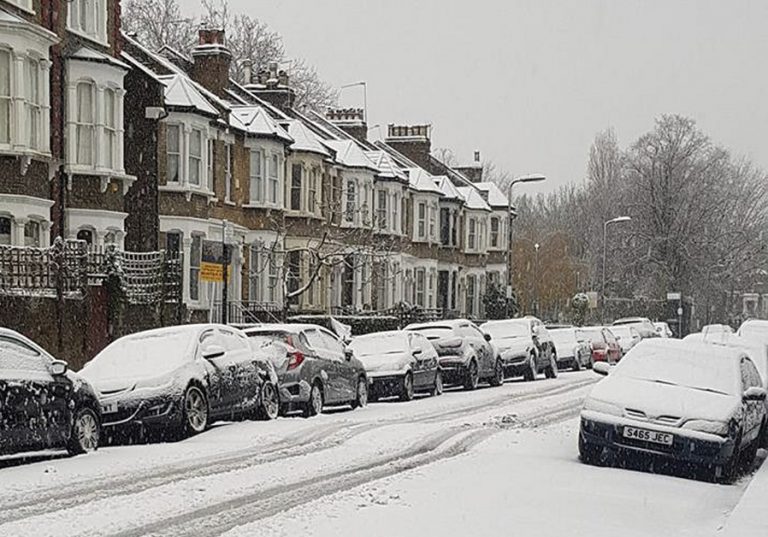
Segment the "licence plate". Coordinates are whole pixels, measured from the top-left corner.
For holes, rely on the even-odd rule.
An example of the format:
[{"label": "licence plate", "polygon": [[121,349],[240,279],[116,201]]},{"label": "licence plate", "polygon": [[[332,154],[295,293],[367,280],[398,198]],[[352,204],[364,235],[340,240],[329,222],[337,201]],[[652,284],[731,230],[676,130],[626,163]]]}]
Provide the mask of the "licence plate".
[{"label": "licence plate", "polygon": [[631,427],[624,427],[623,436],[627,438],[639,440],[663,445],[670,446],[672,445],[674,436],[672,434]]},{"label": "licence plate", "polygon": [[118,403],[116,402],[112,402],[110,403],[106,403],[102,405],[102,413],[105,414],[110,414],[117,413],[118,411]]}]

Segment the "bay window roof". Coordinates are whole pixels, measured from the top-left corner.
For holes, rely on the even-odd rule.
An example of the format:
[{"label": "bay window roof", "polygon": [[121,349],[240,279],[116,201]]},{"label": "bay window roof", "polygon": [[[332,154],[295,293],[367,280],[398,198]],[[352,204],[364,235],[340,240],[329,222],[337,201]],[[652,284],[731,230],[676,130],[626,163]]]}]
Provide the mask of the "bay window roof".
[{"label": "bay window roof", "polygon": [[233,108],[230,115],[230,126],[236,129],[243,131],[249,135],[270,136],[288,142],[293,142],[294,140],[285,129],[282,128],[262,107],[253,105],[252,106],[236,107]]},{"label": "bay window roof", "polygon": [[434,177],[421,168],[417,167],[415,168],[409,168],[406,170],[409,178],[410,187],[416,191],[434,193],[439,195],[443,193],[435,182]]},{"label": "bay window roof", "polygon": [[315,153],[327,157],[331,157],[330,153],[317,136],[310,130],[299,120],[292,120],[287,122],[289,135],[294,141],[290,148],[291,150]]},{"label": "bay window roof", "polygon": [[169,75],[158,77],[165,84],[165,101],[168,106],[184,111],[197,112],[207,116],[218,117],[219,113],[202,94],[189,78],[184,75],[178,74],[173,75]]},{"label": "bay window roof", "polygon": [[336,160],[341,164],[350,168],[366,169],[375,172],[379,172],[373,163],[356,143],[350,140],[326,140],[322,142],[336,152]]},{"label": "bay window roof", "polygon": [[457,189],[462,195],[465,201],[467,208],[474,210],[491,211],[490,207],[482,197],[476,188],[467,186],[465,187],[457,187]]}]

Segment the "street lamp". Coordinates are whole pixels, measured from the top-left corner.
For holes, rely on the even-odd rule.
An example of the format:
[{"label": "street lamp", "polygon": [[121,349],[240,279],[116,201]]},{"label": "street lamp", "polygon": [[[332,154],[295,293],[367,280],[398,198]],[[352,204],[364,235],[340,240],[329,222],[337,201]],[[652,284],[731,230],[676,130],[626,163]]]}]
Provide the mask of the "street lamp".
[{"label": "street lamp", "polygon": [[367,85],[366,81],[361,81],[353,83],[347,84],[340,86],[340,89],[344,89],[353,87],[362,86],[363,87],[364,107],[364,115],[363,120],[367,123],[368,114],[367,113]]},{"label": "street lamp", "polygon": [[622,216],[604,222],[603,231],[603,246],[602,269],[601,303],[601,316],[602,322],[604,322],[605,306],[606,264],[607,250],[607,227],[611,224],[619,223],[631,221],[631,217],[627,216]]},{"label": "street lamp", "polygon": [[510,315],[509,308],[509,300],[512,288],[512,223],[513,219],[512,204],[512,195],[514,185],[520,183],[527,183],[540,182],[547,179],[543,174],[530,174],[528,175],[520,176],[512,180],[508,187],[508,241],[507,264],[507,288],[506,315],[508,319]]},{"label": "street lamp", "polygon": [[534,275],[534,315],[538,317],[539,313],[539,254],[540,244],[535,242],[534,247],[535,252]]}]

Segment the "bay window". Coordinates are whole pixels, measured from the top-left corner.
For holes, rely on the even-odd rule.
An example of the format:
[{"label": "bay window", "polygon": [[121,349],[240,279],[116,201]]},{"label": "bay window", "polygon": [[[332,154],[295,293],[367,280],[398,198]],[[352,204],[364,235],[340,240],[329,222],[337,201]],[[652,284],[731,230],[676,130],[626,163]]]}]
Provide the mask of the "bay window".
[{"label": "bay window", "polygon": [[25,63],[25,79],[26,97],[25,101],[26,111],[26,117],[28,129],[28,148],[36,150],[41,148],[39,127],[41,123],[41,116],[42,102],[40,88],[40,62],[34,59],[28,58]]},{"label": "bay window", "polygon": [[471,317],[475,315],[476,311],[475,305],[476,299],[476,276],[472,275],[468,275],[466,281],[466,314]]},{"label": "bay window", "polygon": [[208,140],[207,169],[207,187],[209,191],[214,191],[214,140]]},{"label": "bay window", "polygon": [[95,89],[93,84],[89,82],[81,82],[77,84],[77,89],[76,93],[77,97],[76,136],[76,164],[92,166],[94,163],[94,140],[95,120],[94,107],[95,97],[94,93]]},{"label": "bay window", "polygon": [[7,50],[0,50],[0,144],[9,144],[11,139],[11,107],[12,103],[11,86],[11,53]]},{"label": "bay window", "polygon": [[437,206],[433,204],[429,206],[429,240],[431,241],[436,239],[436,224]]},{"label": "bay window", "polygon": [[398,232],[398,219],[399,197],[397,193],[393,193],[391,199],[391,228],[393,232]]},{"label": "bay window", "polygon": [[356,185],[355,181],[351,179],[347,181],[346,198],[345,221],[350,223],[354,222],[354,218],[356,210]]},{"label": "bay window", "polygon": [[377,222],[379,229],[383,230],[387,230],[387,202],[388,192],[385,190],[378,190],[377,193]]},{"label": "bay window", "polygon": [[250,153],[250,203],[257,203],[263,201],[263,188],[262,155],[259,150],[252,150]]},{"label": "bay window", "polygon": [[200,286],[199,282],[202,248],[202,237],[198,235],[193,235],[191,241],[189,265],[189,295],[191,300],[196,302],[200,300]]},{"label": "bay window", "polygon": [[468,241],[467,245],[469,250],[475,250],[477,241],[476,238],[477,231],[476,229],[477,223],[475,218],[470,218],[468,221]]},{"label": "bay window", "polygon": [[181,143],[181,129],[180,125],[167,125],[167,182],[172,183],[180,183]]},{"label": "bay window", "polygon": [[415,301],[418,306],[424,308],[425,306],[425,269],[416,269],[416,290]]},{"label": "bay window", "polygon": [[40,223],[37,221],[28,221],[24,226],[24,246],[31,247],[40,247],[41,243],[41,236]]},{"label": "bay window", "polygon": [[276,206],[278,203],[279,179],[279,155],[272,155],[269,164],[269,170],[268,174],[269,178],[269,201]]},{"label": "bay window", "polygon": [[12,223],[10,218],[6,217],[0,217],[0,245],[10,245],[12,241],[11,242]]},{"label": "bay window", "polygon": [[199,187],[201,183],[202,157],[203,135],[201,130],[197,129],[192,129],[189,138],[189,156],[188,161],[189,173],[188,177],[190,185]]},{"label": "bay window", "polygon": [[232,149],[233,145],[227,142],[225,145],[225,201],[230,203],[232,193],[234,189],[233,181],[234,179],[232,171]]},{"label": "bay window", "polygon": [[427,205],[423,202],[418,203],[418,239],[426,239],[426,229],[427,224],[426,221]]},{"label": "bay window", "polygon": [[490,246],[493,248],[498,248],[500,244],[499,243],[499,230],[500,232],[499,223],[499,219],[495,217],[490,219]]},{"label": "bay window", "polygon": [[308,201],[308,211],[313,214],[315,213],[316,209],[317,185],[317,173],[315,169],[312,169],[309,174]]},{"label": "bay window", "polygon": [[118,143],[117,110],[117,100],[115,90],[107,89],[104,93],[104,102],[105,116],[104,120],[105,140],[105,165],[110,169],[116,169],[116,155]]},{"label": "bay window", "polygon": [[292,171],[290,193],[290,204],[289,209],[296,211],[300,211],[302,208],[302,177],[303,169],[301,164],[292,164]]},{"label": "bay window", "polygon": [[86,36],[101,42],[107,41],[106,31],[107,13],[106,0],[71,0],[69,3],[69,28]]},{"label": "bay window", "polygon": [[261,302],[263,299],[264,275],[264,261],[266,257],[262,251],[262,244],[259,242],[251,245],[250,250],[249,275],[249,300],[252,302]]}]

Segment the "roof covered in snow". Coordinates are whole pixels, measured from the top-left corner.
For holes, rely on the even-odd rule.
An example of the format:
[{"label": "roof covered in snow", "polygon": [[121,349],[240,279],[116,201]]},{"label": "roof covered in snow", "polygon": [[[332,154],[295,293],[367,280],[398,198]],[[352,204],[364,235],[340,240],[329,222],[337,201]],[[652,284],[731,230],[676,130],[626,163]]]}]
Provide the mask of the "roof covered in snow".
[{"label": "roof covered in snow", "polygon": [[299,120],[291,120],[287,122],[288,128],[288,133],[294,142],[291,146],[291,150],[315,153],[329,158],[331,155],[327,148],[323,144],[316,134],[315,134]]},{"label": "roof covered in snow", "polygon": [[491,209],[489,205],[485,201],[477,189],[470,186],[466,186],[462,187],[457,187],[457,189],[461,194],[465,201],[467,209],[476,210],[490,211]]},{"label": "roof covered in snow", "polygon": [[116,58],[90,48],[83,46],[78,49],[73,53],[68,56],[69,59],[73,59],[105,64],[125,70],[130,70],[130,67],[125,63]]},{"label": "roof covered in snow", "polygon": [[202,113],[206,115],[218,116],[219,112],[203,95],[196,85],[185,74],[176,74],[159,77],[165,85],[165,99],[168,106]]},{"label": "roof covered in snow", "polygon": [[366,156],[371,160],[376,168],[378,168],[378,174],[380,177],[408,181],[408,178],[405,172],[399,167],[397,165],[389,154],[381,150],[365,151]]},{"label": "roof covered in snow", "polygon": [[440,195],[442,194],[441,190],[436,183],[434,177],[420,167],[413,167],[406,170],[409,180],[410,187],[417,191],[433,193]]},{"label": "roof covered in snow", "polygon": [[353,140],[326,140],[322,142],[336,152],[336,160],[341,164],[347,167],[354,168],[361,168],[370,170],[374,172],[378,172],[372,161],[368,158],[361,148]]},{"label": "roof covered in snow", "polygon": [[244,131],[247,135],[269,136],[290,142],[294,141],[287,131],[280,126],[262,107],[254,105],[238,107],[232,109],[230,116],[230,123],[232,127]]},{"label": "roof covered in snow", "polygon": [[497,184],[490,182],[475,183],[476,187],[487,194],[487,202],[493,209],[502,208],[506,209],[508,205],[508,200]]},{"label": "roof covered in snow", "polygon": [[457,188],[447,176],[439,176],[435,178],[437,183],[438,187],[445,198],[449,200],[455,200],[459,202],[464,202],[464,196],[459,192]]}]

